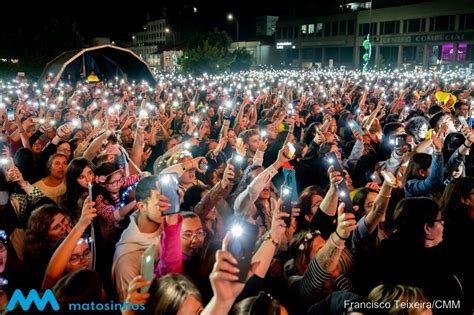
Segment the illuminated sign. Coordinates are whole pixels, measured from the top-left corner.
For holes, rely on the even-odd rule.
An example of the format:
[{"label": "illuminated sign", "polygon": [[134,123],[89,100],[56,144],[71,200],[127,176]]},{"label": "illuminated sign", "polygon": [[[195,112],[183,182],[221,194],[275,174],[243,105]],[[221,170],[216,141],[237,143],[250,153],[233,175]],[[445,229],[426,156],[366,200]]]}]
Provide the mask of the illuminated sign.
[{"label": "illuminated sign", "polygon": [[292,42],[278,42],[276,45],[278,46],[275,48],[280,49],[282,49],[286,47],[287,46],[291,46],[293,45]]}]

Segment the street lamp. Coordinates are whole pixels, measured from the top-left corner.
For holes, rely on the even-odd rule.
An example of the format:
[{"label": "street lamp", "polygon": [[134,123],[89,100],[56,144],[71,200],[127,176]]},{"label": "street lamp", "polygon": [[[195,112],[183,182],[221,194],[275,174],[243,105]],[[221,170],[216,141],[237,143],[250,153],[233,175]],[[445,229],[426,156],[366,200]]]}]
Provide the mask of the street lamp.
[{"label": "street lamp", "polygon": [[172,64],[173,66],[172,67],[174,71],[175,61],[175,37],[174,32],[171,31],[169,27],[165,28],[165,33],[170,34],[170,32],[173,38],[173,59]]},{"label": "street lamp", "polygon": [[171,31],[170,28],[165,28],[165,32],[168,34],[171,34],[173,38],[173,50],[175,50],[175,37],[174,32]]},{"label": "street lamp", "polygon": [[235,18],[236,24],[236,35],[237,47],[239,47],[239,23],[237,19],[236,19],[232,13],[230,13],[227,15],[227,19],[230,21],[233,21]]}]

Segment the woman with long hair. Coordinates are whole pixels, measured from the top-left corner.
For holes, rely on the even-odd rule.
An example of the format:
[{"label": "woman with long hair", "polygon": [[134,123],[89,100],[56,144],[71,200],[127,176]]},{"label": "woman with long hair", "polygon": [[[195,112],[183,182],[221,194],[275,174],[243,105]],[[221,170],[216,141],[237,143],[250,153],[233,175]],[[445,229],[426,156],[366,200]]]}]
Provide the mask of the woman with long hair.
[{"label": "woman with long hair", "polygon": [[73,221],[78,221],[83,202],[88,195],[88,185],[90,184],[94,185],[95,181],[94,166],[91,161],[85,158],[74,158],[69,164],[66,170],[66,192],[63,196],[62,204],[64,208],[66,208]]},{"label": "woman with long hair", "polygon": [[24,253],[24,261],[27,272],[30,276],[29,283],[35,288],[39,288],[48,263],[52,255],[57,242],[71,231],[70,221],[65,212],[57,206],[49,204],[41,206],[32,212],[27,224],[25,232]]},{"label": "woman with long hair", "polygon": [[419,287],[425,291],[431,300],[444,299],[460,300],[462,293],[461,285],[454,272],[452,261],[446,254],[440,245],[443,240],[444,219],[437,201],[424,197],[402,199],[397,205],[394,214],[394,230],[390,236],[381,242],[380,260],[378,264],[381,277],[378,283],[395,284],[401,284]]},{"label": "woman with long hair", "polygon": [[455,267],[456,274],[464,285],[464,289],[466,300],[470,302],[467,306],[470,310],[474,305],[474,272],[472,268],[472,260],[470,251],[466,249],[466,244],[473,244],[474,240],[474,235],[472,232],[474,229],[474,177],[463,177],[454,179],[449,183],[445,190],[441,200],[441,206],[445,222],[444,239],[445,247],[452,260],[456,262]]}]

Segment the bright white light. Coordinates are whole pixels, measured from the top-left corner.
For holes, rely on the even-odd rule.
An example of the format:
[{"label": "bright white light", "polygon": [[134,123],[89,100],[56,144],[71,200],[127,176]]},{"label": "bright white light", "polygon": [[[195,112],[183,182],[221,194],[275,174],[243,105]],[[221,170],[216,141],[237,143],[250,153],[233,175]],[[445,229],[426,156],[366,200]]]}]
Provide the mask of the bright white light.
[{"label": "bright white light", "polygon": [[0,165],[4,165],[8,164],[9,160],[8,162],[8,158],[2,157],[4,158],[0,158]]},{"label": "bright white light", "polygon": [[341,197],[345,197],[346,196],[346,192],[344,191],[340,191],[340,195]]},{"label": "bright white light", "polygon": [[151,262],[151,256],[147,256],[146,258],[146,262],[149,263]]},{"label": "bright white light", "polygon": [[139,113],[139,116],[142,117],[146,117],[148,116],[148,112],[146,110],[142,109],[141,109]]},{"label": "bright white light", "polygon": [[227,101],[225,106],[228,108],[231,108],[232,106],[232,102],[231,101]]},{"label": "bright white light", "polygon": [[283,195],[285,195],[285,196],[289,194],[290,194],[290,190],[288,188],[284,188],[283,191]]},{"label": "bright white light", "polygon": [[237,162],[241,162],[243,159],[244,158],[240,155],[236,155],[235,159],[236,159]]},{"label": "bright white light", "polygon": [[184,148],[187,149],[189,149],[191,145],[190,146],[190,142],[189,144],[188,142],[184,144]]},{"label": "bright white light", "polygon": [[260,133],[260,134],[262,137],[266,137],[267,135],[267,131],[266,130],[262,130]]},{"label": "bright white light", "polygon": [[98,125],[99,127],[99,121],[95,119],[93,120],[92,121],[93,126],[97,127]]},{"label": "bright white light", "polygon": [[328,161],[331,165],[332,164],[334,163],[334,159],[333,158],[329,158]]},{"label": "bright white light", "polygon": [[161,178],[163,184],[169,184],[171,180],[171,177],[168,175],[166,175]]},{"label": "bright white light", "polygon": [[239,225],[235,225],[231,228],[231,232],[234,237],[240,237],[243,233],[243,228]]}]

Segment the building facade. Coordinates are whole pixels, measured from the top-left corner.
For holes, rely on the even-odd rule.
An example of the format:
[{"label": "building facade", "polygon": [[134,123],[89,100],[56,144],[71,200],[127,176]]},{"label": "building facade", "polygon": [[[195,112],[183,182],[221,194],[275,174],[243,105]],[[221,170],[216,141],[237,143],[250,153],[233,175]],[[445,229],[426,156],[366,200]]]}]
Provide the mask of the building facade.
[{"label": "building facade", "polygon": [[152,21],[143,26],[143,31],[139,32],[133,34],[132,38],[133,42],[133,46],[128,47],[152,67],[161,67],[161,60],[159,52],[160,48],[165,46],[167,37],[166,34],[166,19],[160,19]]},{"label": "building facade", "polygon": [[450,1],[435,1],[418,4],[343,13],[321,17],[292,20],[278,21],[275,37],[281,65],[305,68],[319,66],[345,66],[357,68],[363,63],[362,56],[365,51],[362,44],[370,30],[372,47],[371,65],[395,67],[408,66],[461,65],[466,66],[474,61],[474,3],[470,0],[452,0]]},{"label": "building facade", "polygon": [[276,28],[276,24],[278,20],[278,16],[261,16],[256,18],[256,36],[272,36],[275,34]]}]

